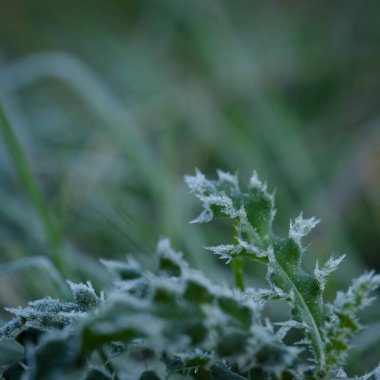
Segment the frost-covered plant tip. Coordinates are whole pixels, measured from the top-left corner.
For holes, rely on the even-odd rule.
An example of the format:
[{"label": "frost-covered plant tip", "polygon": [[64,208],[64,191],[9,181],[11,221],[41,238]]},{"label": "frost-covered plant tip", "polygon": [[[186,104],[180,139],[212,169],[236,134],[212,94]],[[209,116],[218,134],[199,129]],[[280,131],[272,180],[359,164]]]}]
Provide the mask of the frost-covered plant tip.
[{"label": "frost-covered plant tip", "polygon": [[[283,238],[274,235],[272,225],[275,214],[274,198],[254,172],[245,191],[240,190],[237,178],[229,173],[218,172],[218,180],[209,180],[198,170],[195,176],[187,176],[186,181],[191,191],[203,203],[203,211],[193,222],[202,223],[221,217],[230,219],[233,231],[230,243],[207,248],[232,266],[236,281],[235,289],[213,284],[202,272],[191,269],[179,253],[175,252],[166,239],[160,241],[157,248],[157,269],[152,272],[145,272],[136,261],[129,257],[126,261],[102,261],[114,280],[113,287],[98,295],[91,284],[69,284],[73,294],[72,302],[63,302],[50,298],[30,302],[27,307],[7,309],[16,316],[1,328],[0,333],[3,339],[14,339],[24,346],[24,356],[20,361],[7,367],[2,375],[6,379],[40,380],[49,379],[97,379],[142,380],[187,379],[210,380],[283,379],[347,379],[343,368],[351,338],[361,328],[357,313],[372,302],[371,294],[380,284],[380,276],[370,272],[355,280],[346,292],[339,292],[332,303],[324,302],[323,291],[329,276],[336,270],[343,257],[328,260],[322,268],[317,264],[313,274],[305,272],[301,265],[304,250],[302,239],[318,222],[315,218],[305,219],[301,215],[291,222],[288,236]],[[245,260],[252,260],[266,265],[268,287],[264,289],[245,288],[243,269]],[[266,302],[276,300],[288,303],[293,317],[280,323],[273,323],[261,315]],[[380,367],[365,375],[360,379],[380,379]],[[294,339],[287,332],[295,328],[301,338]]]}]

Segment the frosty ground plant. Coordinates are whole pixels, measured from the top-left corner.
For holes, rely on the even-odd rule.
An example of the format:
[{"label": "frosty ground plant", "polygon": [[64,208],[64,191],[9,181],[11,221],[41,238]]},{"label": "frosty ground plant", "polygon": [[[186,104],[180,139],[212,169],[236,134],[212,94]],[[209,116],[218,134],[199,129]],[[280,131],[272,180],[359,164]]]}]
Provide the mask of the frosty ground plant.
[{"label": "frosty ground plant", "polygon": [[[235,176],[219,171],[217,180],[209,180],[198,170],[195,176],[187,176],[186,181],[191,191],[203,203],[203,211],[193,222],[204,223],[219,217],[231,219],[232,228],[231,243],[207,248],[233,267],[237,287],[229,288],[211,283],[202,272],[190,269],[180,254],[174,251],[166,239],[160,241],[157,248],[158,265],[156,271],[146,273],[132,257],[125,261],[102,261],[114,278],[114,286],[99,295],[90,284],[69,284],[73,294],[72,302],[63,302],[50,298],[30,302],[26,308],[9,309],[16,317],[1,328],[2,339],[15,339],[24,346],[24,356],[19,362],[8,367],[2,376],[7,379],[96,379],[143,380],[172,379],[222,380],[267,379],[347,379],[343,368],[352,336],[359,330],[358,312],[372,302],[371,294],[380,284],[380,276],[370,272],[353,281],[347,292],[338,292],[333,303],[325,303],[322,294],[328,278],[337,268],[343,257],[328,260],[322,268],[317,264],[313,274],[305,272],[301,265],[303,252],[302,239],[318,222],[315,218],[305,219],[301,215],[291,222],[288,236],[283,238],[275,235],[271,226],[275,215],[274,198],[254,172],[246,190],[242,191]],[[266,265],[268,286],[264,289],[245,288],[243,270],[244,260],[253,260]],[[293,317],[281,323],[273,323],[262,317],[262,310],[267,301],[287,301]],[[290,329],[297,329],[303,337],[296,342],[286,338]],[[360,379],[380,379],[380,367],[365,375]]]}]

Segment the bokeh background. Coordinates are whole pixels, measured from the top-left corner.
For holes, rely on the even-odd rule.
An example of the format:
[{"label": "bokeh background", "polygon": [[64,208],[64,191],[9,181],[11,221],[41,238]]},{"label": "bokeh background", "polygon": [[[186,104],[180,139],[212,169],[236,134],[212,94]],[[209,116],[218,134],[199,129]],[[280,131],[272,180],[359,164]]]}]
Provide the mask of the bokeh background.
[{"label": "bokeh background", "polygon": [[[14,149],[0,134],[0,305],[24,305],[27,300],[48,295],[62,297],[61,279],[92,280],[98,288],[109,281],[98,261],[100,257],[121,259],[129,252],[149,268],[157,239],[168,235],[175,247],[183,251],[192,266],[206,270],[209,276],[222,283],[231,283],[230,269],[205,252],[201,247],[226,241],[226,226],[216,224],[208,226],[189,225],[201,207],[188,193],[183,181],[183,174],[193,173],[196,166],[212,177],[217,169],[239,173],[242,182],[246,182],[254,168],[277,194],[276,232],[286,234],[290,220],[303,211],[305,216],[315,215],[323,221],[312,234],[306,266],[310,268],[332,255],[347,253],[347,258],[327,289],[327,298],[349,284],[351,278],[370,268],[380,270],[379,244],[380,240],[380,2],[373,0],[332,2],[209,0],[103,1],[2,0],[0,4],[0,100],[54,225],[55,236],[51,236],[17,167]],[[372,326],[359,335],[349,360],[352,373],[371,368],[380,356],[380,310],[377,302],[364,317]],[[252,285],[263,285],[263,270],[247,265]],[[17,352],[17,348],[2,344],[0,352],[3,361]],[[10,317],[7,313],[1,312],[2,321]]]}]

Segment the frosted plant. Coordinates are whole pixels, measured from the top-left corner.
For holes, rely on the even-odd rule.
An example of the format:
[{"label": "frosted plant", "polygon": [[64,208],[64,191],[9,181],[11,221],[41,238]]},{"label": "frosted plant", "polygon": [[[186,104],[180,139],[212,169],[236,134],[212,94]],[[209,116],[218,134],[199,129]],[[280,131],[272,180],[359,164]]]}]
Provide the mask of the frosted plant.
[{"label": "frosted plant", "polygon": [[[72,302],[63,302],[49,297],[29,303],[27,307],[7,309],[16,316],[0,328],[1,339],[14,339],[24,346],[24,357],[4,371],[3,378],[14,380],[81,379],[152,380],[176,379],[215,380],[282,379],[348,379],[343,369],[351,338],[361,328],[357,313],[372,302],[371,294],[380,284],[380,276],[370,272],[358,278],[346,292],[339,292],[332,304],[323,302],[322,292],[331,273],[336,270],[343,258],[330,259],[320,268],[318,262],[313,274],[306,273],[301,266],[303,251],[302,239],[318,222],[315,218],[305,219],[301,215],[291,222],[288,237],[280,238],[273,233],[272,224],[275,216],[274,197],[254,172],[245,191],[240,190],[237,178],[231,174],[219,171],[217,180],[209,180],[198,170],[195,176],[185,177],[190,189],[202,202],[203,210],[195,222],[206,223],[219,216],[231,219],[234,232],[232,241],[207,249],[233,266],[237,286],[230,288],[213,283],[200,271],[191,269],[180,253],[174,251],[167,239],[162,239],[156,248],[157,269],[148,273],[132,258],[122,261],[101,261],[113,279],[113,286],[98,295],[90,283],[82,284],[69,283],[73,296]],[[254,260],[267,266],[268,287],[263,289],[246,288],[244,284],[243,260]],[[263,309],[268,301],[286,301],[292,312],[292,319],[274,323],[263,317]],[[379,378],[379,367],[361,378],[375,380]],[[303,336],[300,341],[294,341],[288,334],[293,329]]]},{"label": "frosted plant", "polygon": [[[336,270],[344,256],[337,259],[330,258],[320,270],[318,262],[314,274],[306,273],[301,266],[303,251],[302,240],[319,222],[316,218],[304,219],[302,213],[295,220],[290,222],[289,235],[285,239],[275,235],[272,229],[272,224],[275,214],[274,195],[269,193],[266,185],[259,180],[256,171],[252,175],[246,192],[240,192],[236,179],[218,171],[218,180],[205,180],[204,175],[197,171],[195,176],[185,177],[191,192],[200,199],[209,218],[202,217],[205,211],[195,221],[200,222],[207,222],[220,215],[230,218],[233,223],[235,240],[234,244],[222,245],[208,249],[228,262],[245,257],[267,264],[267,280],[271,288],[279,298],[287,301],[292,311],[293,318],[301,323],[305,336],[302,342],[312,353],[313,364],[308,369],[314,378],[330,378],[342,372],[342,366],[349,347],[349,340],[360,327],[357,318],[357,312],[372,302],[370,295],[380,284],[380,276],[371,272],[362,276],[356,280],[346,293],[339,293],[333,305],[324,304],[322,294],[327,280],[331,273]],[[214,202],[213,199],[223,199],[225,203]]]}]

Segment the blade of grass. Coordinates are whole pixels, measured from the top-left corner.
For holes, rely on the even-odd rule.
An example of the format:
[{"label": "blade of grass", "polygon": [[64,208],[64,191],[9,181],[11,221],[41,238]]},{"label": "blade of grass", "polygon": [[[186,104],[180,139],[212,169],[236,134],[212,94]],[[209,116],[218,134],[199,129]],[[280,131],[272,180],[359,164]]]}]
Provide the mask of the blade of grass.
[{"label": "blade of grass", "polygon": [[157,159],[152,152],[151,148],[144,138],[140,128],[135,122],[125,104],[112,94],[107,87],[90,68],[86,66],[83,62],[68,54],[59,52],[49,52],[47,53],[38,53],[19,60],[2,68],[0,72],[1,93],[5,95],[36,82],[46,77],[50,77],[63,82],[74,90],[82,99],[87,106],[104,122],[102,126],[114,141],[131,157],[137,173],[146,185],[147,189],[157,198],[161,184],[159,168],[157,164]]},{"label": "blade of grass", "polygon": [[53,262],[61,273],[65,273],[66,268],[66,264],[64,256],[61,232],[57,222],[51,213],[41,192],[38,186],[37,181],[30,167],[27,159],[22,147],[19,142],[10,122],[4,111],[2,104],[0,102],[0,129],[3,135],[5,144],[7,147],[16,169],[22,184],[30,199],[44,227],[51,246]]},{"label": "blade of grass", "polygon": [[47,258],[43,256],[35,256],[23,259],[22,259],[6,264],[0,266],[0,277],[29,268],[34,266],[44,270],[52,279],[53,283],[56,287],[65,297],[69,298],[71,295],[69,288],[66,282],[59,271],[58,271],[53,263]]}]

